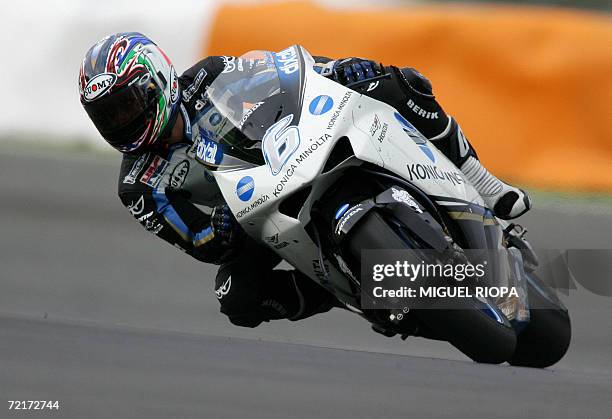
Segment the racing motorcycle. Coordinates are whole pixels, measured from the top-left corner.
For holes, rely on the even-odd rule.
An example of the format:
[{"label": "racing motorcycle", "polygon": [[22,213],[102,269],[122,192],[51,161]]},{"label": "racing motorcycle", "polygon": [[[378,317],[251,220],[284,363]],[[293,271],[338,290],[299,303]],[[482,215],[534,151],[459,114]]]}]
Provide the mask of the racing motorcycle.
[{"label": "racing motorcycle", "polygon": [[[563,357],[569,346],[571,330],[568,312],[553,290],[536,277],[537,258],[519,227],[496,218],[485,206],[481,196],[453,164],[393,107],[359,93],[357,85],[344,86],[316,73],[312,56],[302,47],[295,45],[280,52],[252,51],[236,59],[236,69],[222,73],[207,90],[208,99],[231,125],[231,131],[220,140],[224,155],[213,173],[226,201],[247,234],[271,248],[285,260],[335,295],[342,305],[370,322],[373,329],[386,336],[416,336],[447,341],[476,362],[542,367],[553,365]],[[394,249],[413,253],[424,250],[438,262],[467,260],[468,249],[507,250],[504,264],[515,267],[513,283],[520,289],[520,297],[508,299],[475,297],[463,298],[440,296],[428,302],[431,306],[387,306],[365,301],[362,293],[368,273],[363,266],[362,253],[367,250],[390,251]],[[441,278],[438,282],[452,286],[458,283]]]}]

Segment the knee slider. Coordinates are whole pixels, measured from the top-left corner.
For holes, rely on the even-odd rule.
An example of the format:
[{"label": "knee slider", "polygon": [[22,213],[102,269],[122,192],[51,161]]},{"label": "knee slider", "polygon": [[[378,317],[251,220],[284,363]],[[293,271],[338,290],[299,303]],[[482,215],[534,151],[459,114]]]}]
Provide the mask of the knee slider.
[{"label": "knee slider", "polygon": [[230,322],[235,325],[243,327],[250,327],[252,328],[257,326],[264,320],[260,312],[255,308],[250,309],[242,304],[238,301],[234,303],[226,304],[221,304],[220,312],[227,316]]},{"label": "knee slider", "polygon": [[251,316],[244,314],[239,315],[228,315],[229,321],[234,325],[242,327],[254,328],[260,325],[264,321],[256,316]]}]

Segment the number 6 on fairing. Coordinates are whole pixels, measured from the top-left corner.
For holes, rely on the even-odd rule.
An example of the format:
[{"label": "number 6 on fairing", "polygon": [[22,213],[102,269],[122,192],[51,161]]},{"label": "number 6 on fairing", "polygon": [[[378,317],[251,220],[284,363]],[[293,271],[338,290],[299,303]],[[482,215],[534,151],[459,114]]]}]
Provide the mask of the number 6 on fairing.
[{"label": "number 6 on fairing", "polygon": [[299,131],[296,126],[289,126],[293,118],[293,113],[277,122],[267,130],[263,138],[262,147],[264,154],[264,158],[274,176],[278,175],[293,153],[298,149],[300,142]]}]

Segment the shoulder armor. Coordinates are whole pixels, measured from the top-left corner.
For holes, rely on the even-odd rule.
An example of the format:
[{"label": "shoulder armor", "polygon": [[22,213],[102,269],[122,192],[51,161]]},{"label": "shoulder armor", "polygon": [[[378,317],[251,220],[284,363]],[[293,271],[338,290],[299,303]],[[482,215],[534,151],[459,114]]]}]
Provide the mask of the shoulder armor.
[{"label": "shoulder armor", "polygon": [[427,78],[414,68],[407,67],[401,69],[400,73],[403,79],[411,90],[420,95],[429,97],[433,98],[434,96],[431,82]]}]

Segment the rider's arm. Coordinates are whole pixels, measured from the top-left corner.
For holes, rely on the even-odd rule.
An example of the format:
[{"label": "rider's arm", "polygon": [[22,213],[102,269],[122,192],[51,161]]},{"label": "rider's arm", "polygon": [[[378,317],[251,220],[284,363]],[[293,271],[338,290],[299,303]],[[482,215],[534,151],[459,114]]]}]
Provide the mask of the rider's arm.
[{"label": "rider's arm", "polygon": [[[461,130],[456,120],[446,113],[435,97],[431,82],[414,68],[406,67],[401,69],[393,66],[383,66],[373,61],[360,58],[353,57],[333,61],[321,59],[314,69],[344,85],[348,85],[369,96],[387,103],[394,107],[424,135],[431,140],[448,156],[453,156],[453,161],[460,165],[470,156],[478,157]],[[388,79],[379,83],[381,77]],[[466,145],[460,150],[462,144]]]},{"label": "rider's arm", "polygon": [[[322,75],[330,78],[343,85],[348,86],[362,93],[395,107],[422,133],[428,138],[440,138],[458,131],[458,125],[444,111],[436,100],[429,80],[416,70],[411,68],[386,67],[374,61],[356,57],[352,57],[335,60],[323,57],[315,57],[314,69]],[[398,85],[403,88],[398,89]]]},{"label": "rider's arm", "polygon": [[[148,167],[155,164],[154,159],[162,159],[164,157],[150,153],[140,156],[125,155],[122,163],[118,191],[119,197],[122,202],[145,229],[184,251],[200,261],[217,264],[228,250],[213,233],[210,216],[199,209],[189,201],[184,192],[156,186],[155,175],[162,176],[163,174],[154,173],[150,180],[143,182],[142,175]],[[138,163],[139,159],[144,159],[144,163]]]}]

